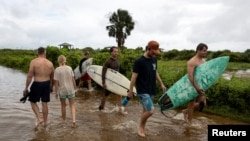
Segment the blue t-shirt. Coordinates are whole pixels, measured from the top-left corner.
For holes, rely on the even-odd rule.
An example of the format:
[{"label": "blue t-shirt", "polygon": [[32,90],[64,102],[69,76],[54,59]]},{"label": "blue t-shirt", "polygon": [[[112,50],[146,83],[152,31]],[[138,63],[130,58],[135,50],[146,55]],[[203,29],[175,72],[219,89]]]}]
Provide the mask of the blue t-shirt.
[{"label": "blue t-shirt", "polygon": [[147,93],[145,94],[155,95],[156,93],[156,77],[157,63],[157,59],[155,58],[147,58],[143,56],[140,57],[140,58],[135,61],[133,68],[133,72],[138,74],[136,82],[136,86],[137,92],[138,95]]}]

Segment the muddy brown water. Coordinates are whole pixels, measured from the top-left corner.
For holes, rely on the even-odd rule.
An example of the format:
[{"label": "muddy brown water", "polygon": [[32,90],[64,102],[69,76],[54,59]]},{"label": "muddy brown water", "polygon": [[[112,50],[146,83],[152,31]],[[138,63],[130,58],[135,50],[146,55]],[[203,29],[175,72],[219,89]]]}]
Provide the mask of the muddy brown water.
[{"label": "muddy brown water", "polygon": [[61,122],[60,103],[52,93],[51,97],[51,101],[49,104],[49,124],[46,130],[40,126],[37,131],[34,129],[35,125],[35,118],[30,106],[30,102],[20,103],[19,100],[21,98],[23,89],[25,84],[26,74],[20,72],[15,70],[0,66],[0,140],[4,141],[72,141],[139,141],[143,140],[150,141],[180,141],[207,141],[207,125],[212,124],[247,124],[242,122],[229,119],[224,117],[203,113],[196,113],[194,116],[193,123],[189,126],[184,122],[182,113],[177,113],[173,118],[166,118],[156,109],[155,113],[148,121],[146,128],[146,138],[142,138],[137,135],[137,125],[142,108],[138,101],[135,99],[129,103],[127,109],[129,114],[123,115],[114,110],[117,103],[117,95],[110,95],[107,101],[106,106],[104,111],[99,111],[98,108],[102,94],[101,91],[95,91],[91,92],[83,91],[79,91],[76,96],[77,117],[76,115],[77,128],[71,128],[71,121],[69,107],[67,105],[67,117],[65,125]]}]

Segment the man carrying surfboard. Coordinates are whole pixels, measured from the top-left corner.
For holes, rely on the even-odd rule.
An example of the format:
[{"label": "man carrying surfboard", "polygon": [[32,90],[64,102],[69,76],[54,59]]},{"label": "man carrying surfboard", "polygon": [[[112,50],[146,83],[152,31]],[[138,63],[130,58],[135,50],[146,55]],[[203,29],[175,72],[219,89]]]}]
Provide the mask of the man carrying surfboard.
[{"label": "man carrying surfboard", "polygon": [[[79,87],[78,85],[79,89],[80,88],[80,84],[85,81],[87,81],[88,85],[88,90],[91,91],[93,90],[91,82],[91,79],[89,75],[87,74],[89,73],[85,73],[84,75],[80,77]],[[84,57],[80,60],[79,66],[79,70],[82,75],[82,70],[83,70],[82,66],[83,62],[87,60],[88,58],[89,60],[90,55],[89,51],[87,51],[84,53]]]},{"label": "man carrying surfboard", "polygon": [[191,123],[193,112],[194,110],[199,109],[199,111],[202,111],[203,108],[206,104],[206,99],[204,90],[201,89],[195,80],[194,77],[195,68],[200,65],[204,63],[205,62],[204,58],[206,57],[207,53],[208,46],[206,44],[202,43],[201,43],[197,45],[195,57],[194,55],[190,60],[188,60],[187,64],[188,78],[191,83],[194,87],[199,95],[197,97],[195,100],[190,102],[185,110],[183,110],[184,118],[186,122]]},{"label": "man carrying surfboard", "polygon": [[[118,48],[116,47],[111,47],[110,49],[111,57],[108,59],[106,61],[103,66],[102,73],[102,85],[104,89],[104,94],[101,100],[101,103],[99,107],[99,110],[103,110],[105,106],[106,100],[106,99],[110,93],[107,89],[106,91],[106,84],[105,80],[106,74],[108,68],[115,70],[119,72],[119,67],[120,67],[118,59]],[[121,101],[121,98],[120,99]]]},{"label": "man carrying surfboard", "polygon": [[141,103],[143,107],[143,111],[141,115],[140,121],[138,129],[138,135],[142,137],[145,137],[145,126],[148,118],[153,115],[154,110],[153,99],[153,98],[156,94],[156,80],[158,81],[163,91],[167,90],[161,79],[157,71],[157,62],[156,55],[159,55],[160,53],[159,47],[159,43],[155,41],[149,41],[146,48],[146,51],[143,56],[136,60],[133,66],[133,70],[131,78],[130,87],[128,94],[128,98],[133,96],[133,87],[136,86],[137,94]]}]

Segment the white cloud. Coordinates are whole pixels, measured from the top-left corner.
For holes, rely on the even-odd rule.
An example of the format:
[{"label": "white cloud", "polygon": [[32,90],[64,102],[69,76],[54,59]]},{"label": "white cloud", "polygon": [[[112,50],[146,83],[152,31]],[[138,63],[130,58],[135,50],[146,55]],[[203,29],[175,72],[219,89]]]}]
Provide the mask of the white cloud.
[{"label": "white cloud", "polygon": [[228,0],[156,0],[104,0],[47,0],[0,0],[0,48],[37,48],[38,46],[57,45],[63,42],[68,42],[79,48],[90,46],[96,48],[101,48],[111,45],[116,45],[115,38],[108,38],[108,33],[105,28],[108,24],[108,16],[119,8],[128,10],[135,22],[135,28],[125,42],[125,47],[134,48],[140,46],[144,47],[149,40],[154,39],[159,41],[161,45],[165,50],[176,49],[195,49],[196,45],[201,42],[207,43],[210,50],[220,50],[229,49],[233,51],[244,51],[249,48],[250,42],[248,35],[250,31],[250,19],[249,10],[250,2],[246,1]]}]

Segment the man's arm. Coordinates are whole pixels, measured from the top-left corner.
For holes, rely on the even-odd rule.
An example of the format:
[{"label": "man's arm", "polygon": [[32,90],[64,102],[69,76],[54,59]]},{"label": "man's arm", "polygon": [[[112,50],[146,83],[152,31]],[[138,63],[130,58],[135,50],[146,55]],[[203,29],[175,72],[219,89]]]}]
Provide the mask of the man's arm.
[{"label": "man's arm", "polygon": [[82,64],[84,60],[82,59],[79,64],[79,70],[81,74],[82,72]]},{"label": "man's arm", "polygon": [[134,93],[133,95],[133,89],[135,85],[136,80],[138,75],[138,73],[133,72],[131,78],[129,90],[128,95],[128,97],[133,97]]},{"label": "man's arm", "polygon": [[73,84],[75,91],[77,88],[76,83],[74,77],[74,75],[72,78]]},{"label": "man's arm", "polygon": [[51,70],[50,81],[50,85],[51,91],[50,89],[51,93],[53,91],[54,79],[54,67],[52,61],[51,64]]},{"label": "man's arm", "polygon": [[160,77],[159,73],[157,71],[156,74],[156,78],[160,85],[164,93],[166,90],[166,88]]},{"label": "man's arm", "polygon": [[103,66],[102,73],[102,83],[105,88],[105,78],[108,67],[109,61],[108,59],[104,64]]},{"label": "man's arm", "polygon": [[204,92],[197,84],[194,77],[194,71],[196,67],[197,66],[193,63],[192,62],[188,62],[187,66],[188,74],[188,79],[189,79],[191,83],[194,87],[198,93],[199,94],[204,94]]},{"label": "man's arm", "polygon": [[57,99],[58,97],[58,93],[59,81],[58,80],[54,80],[55,91],[56,97]]},{"label": "man's arm", "polygon": [[33,61],[31,61],[29,68],[29,70],[27,76],[26,83],[24,91],[27,91],[30,84],[34,75],[34,70]]}]

